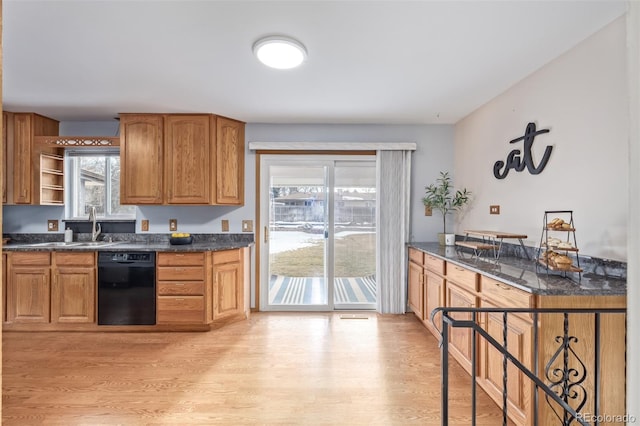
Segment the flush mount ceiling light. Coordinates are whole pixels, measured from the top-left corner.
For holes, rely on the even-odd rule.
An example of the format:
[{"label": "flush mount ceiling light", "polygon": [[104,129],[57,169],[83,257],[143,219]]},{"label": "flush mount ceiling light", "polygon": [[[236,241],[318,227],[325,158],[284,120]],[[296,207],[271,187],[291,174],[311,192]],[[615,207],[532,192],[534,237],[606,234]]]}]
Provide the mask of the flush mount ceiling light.
[{"label": "flush mount ceiling light", "polygon": [[268,36],[260,39],[254,43],[253,48],[254,53],[260,62],[270,67],[278,69],[288,69],[297,67],[306,59],[307,53],[305,47],[298,41],[288,37],[280,36]]}]

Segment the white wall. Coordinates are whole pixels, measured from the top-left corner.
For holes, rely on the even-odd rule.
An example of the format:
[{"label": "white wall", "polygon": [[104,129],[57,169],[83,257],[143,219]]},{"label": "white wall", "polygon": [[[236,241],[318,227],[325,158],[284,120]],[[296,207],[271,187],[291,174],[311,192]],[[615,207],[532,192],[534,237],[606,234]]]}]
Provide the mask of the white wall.
[{"label": "white wall", "polygon": [[[459,233],[465,229],[485,229],[527,233],[527,245],[536,246],[540,240],[544,210],[573,210],[577,233],[577,242],[582,254],[623,261],[627,260],[628,156],[628,117],[625,38],[627,34],[624,16],[528,77],[457,123],[455,127],[455,178],[457,185],[466,187],[474,192],[474,201],[455,229]],[[511,140],[523,135],[527,122],[536,122],[538,129],[550,129],[550,133],[537,136],[534,143],[534,157],[537,165],[547,145],[553,145],[553,152],[545,170],[539,175],[512,171],[503,181],[493,177],[493,165],[498,160],[505,160],[509,152],[516,147],[522,148],[523,143],[509,144]],[[501,206],[501,215],[489,215],[489,207],[493,203]]]}]

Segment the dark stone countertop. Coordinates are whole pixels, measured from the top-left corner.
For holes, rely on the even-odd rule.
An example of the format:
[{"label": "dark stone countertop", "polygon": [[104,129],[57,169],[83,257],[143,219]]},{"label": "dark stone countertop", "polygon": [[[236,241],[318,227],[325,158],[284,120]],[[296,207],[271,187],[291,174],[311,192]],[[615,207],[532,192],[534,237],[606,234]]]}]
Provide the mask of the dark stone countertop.
[{"label": "dark stone countertop", "polygon": [[[164,234],[149,234],[145,235],[135,234],[112,234],[113,243],[103,242],[99,245],[93,246],[81,245],[80,243],[90,243],[85,239],[77,240],[67,246],[61,241],[62,235],[51,236],[39,234],[24,234],[20,235],[12,235],[12,240],[7,244],[3,245],[3,251],[61,251],[70,252],[93,251],[115,251],[119,252],[130,251],[177,252],[217,251],[253,246],[253,235],[225,234],[194,234],[194,243],[181,245],[170,245],[168,236]],[[50,243],[56,245],[40,245]]]},{"label": "dark stone countertop", "polygon": [[496,260],[491,255],[487,256],[476,257],[469,251],[452,246],[445,247],[435,243],[426,243],[417,242],[407,244],[412,247],[458,265],[531,293],[542,295],[576,295],[585,296],[627,295],[627,284],[625,279],[582,272],[581,277],[576,272],[564,277],[557,272],[550,271],[547,275],[545,267],[537,264],[534,260],[503,256]]}]

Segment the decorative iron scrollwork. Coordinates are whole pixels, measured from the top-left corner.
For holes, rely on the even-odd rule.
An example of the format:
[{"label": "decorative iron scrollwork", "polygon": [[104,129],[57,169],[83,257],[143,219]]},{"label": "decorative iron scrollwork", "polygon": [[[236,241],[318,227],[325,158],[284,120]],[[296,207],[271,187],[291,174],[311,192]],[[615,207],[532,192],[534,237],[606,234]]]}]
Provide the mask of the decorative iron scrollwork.
[{"label": "decorative iron scrollwork", "polygon": [[[555,341],[560,344],[558,348],[545,367],[545,374],[546,378],[549,382],[549,388],[555,392],[565,403],[579,413],[586,403],[588,395],[586,388],[583,386],[588,374],[586,366],[574,350],[572,344],[578,344],[578,338],[574,336],[569,336],[569,321],[568,314],[564,312],[563,332],[563,336],[556,336]],[[564,426],[568,426],[575,422],[579,423],[576,418],[572,414],[565,410],[556,410],[557,407],[547,394],[546,399],[555,414]]]}]

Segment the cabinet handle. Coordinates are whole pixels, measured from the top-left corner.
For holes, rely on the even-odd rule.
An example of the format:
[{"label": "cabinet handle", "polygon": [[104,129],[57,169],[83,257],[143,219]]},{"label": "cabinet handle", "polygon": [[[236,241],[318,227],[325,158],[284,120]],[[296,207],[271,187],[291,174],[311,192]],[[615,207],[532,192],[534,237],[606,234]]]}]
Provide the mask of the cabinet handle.
[{"label": "cabinet handle", "polygon": [[177,298],[174,300],[179,301],[184,301],[184,299],[182,298]]},{"label": "cabinet handle", "polygon": [[506,291],[512,290],[512,287],[507,285],[504,285],[499,283],[495,283],[495,285],[499,288],[503,290],[508,290]]},{"label": "cabinet handle", "polygon": [[184,257],[184,254],[175,254],[176,257]]},{"label": "cabinet handle", "polygon": [[269,234],[268,226],[265,226],[264,229],[264,243],[268,243],[268,232]]},{"label": "cabinet handle", "polygon": [[454,270],[455,269],[461,272],[463,272],[466,270],[463,268],[459,268],[461,267],[454,266]]},{"label": "cabinet handle", "polygon": [[176,286],[184,286],[184,283],[175,283]]}]

